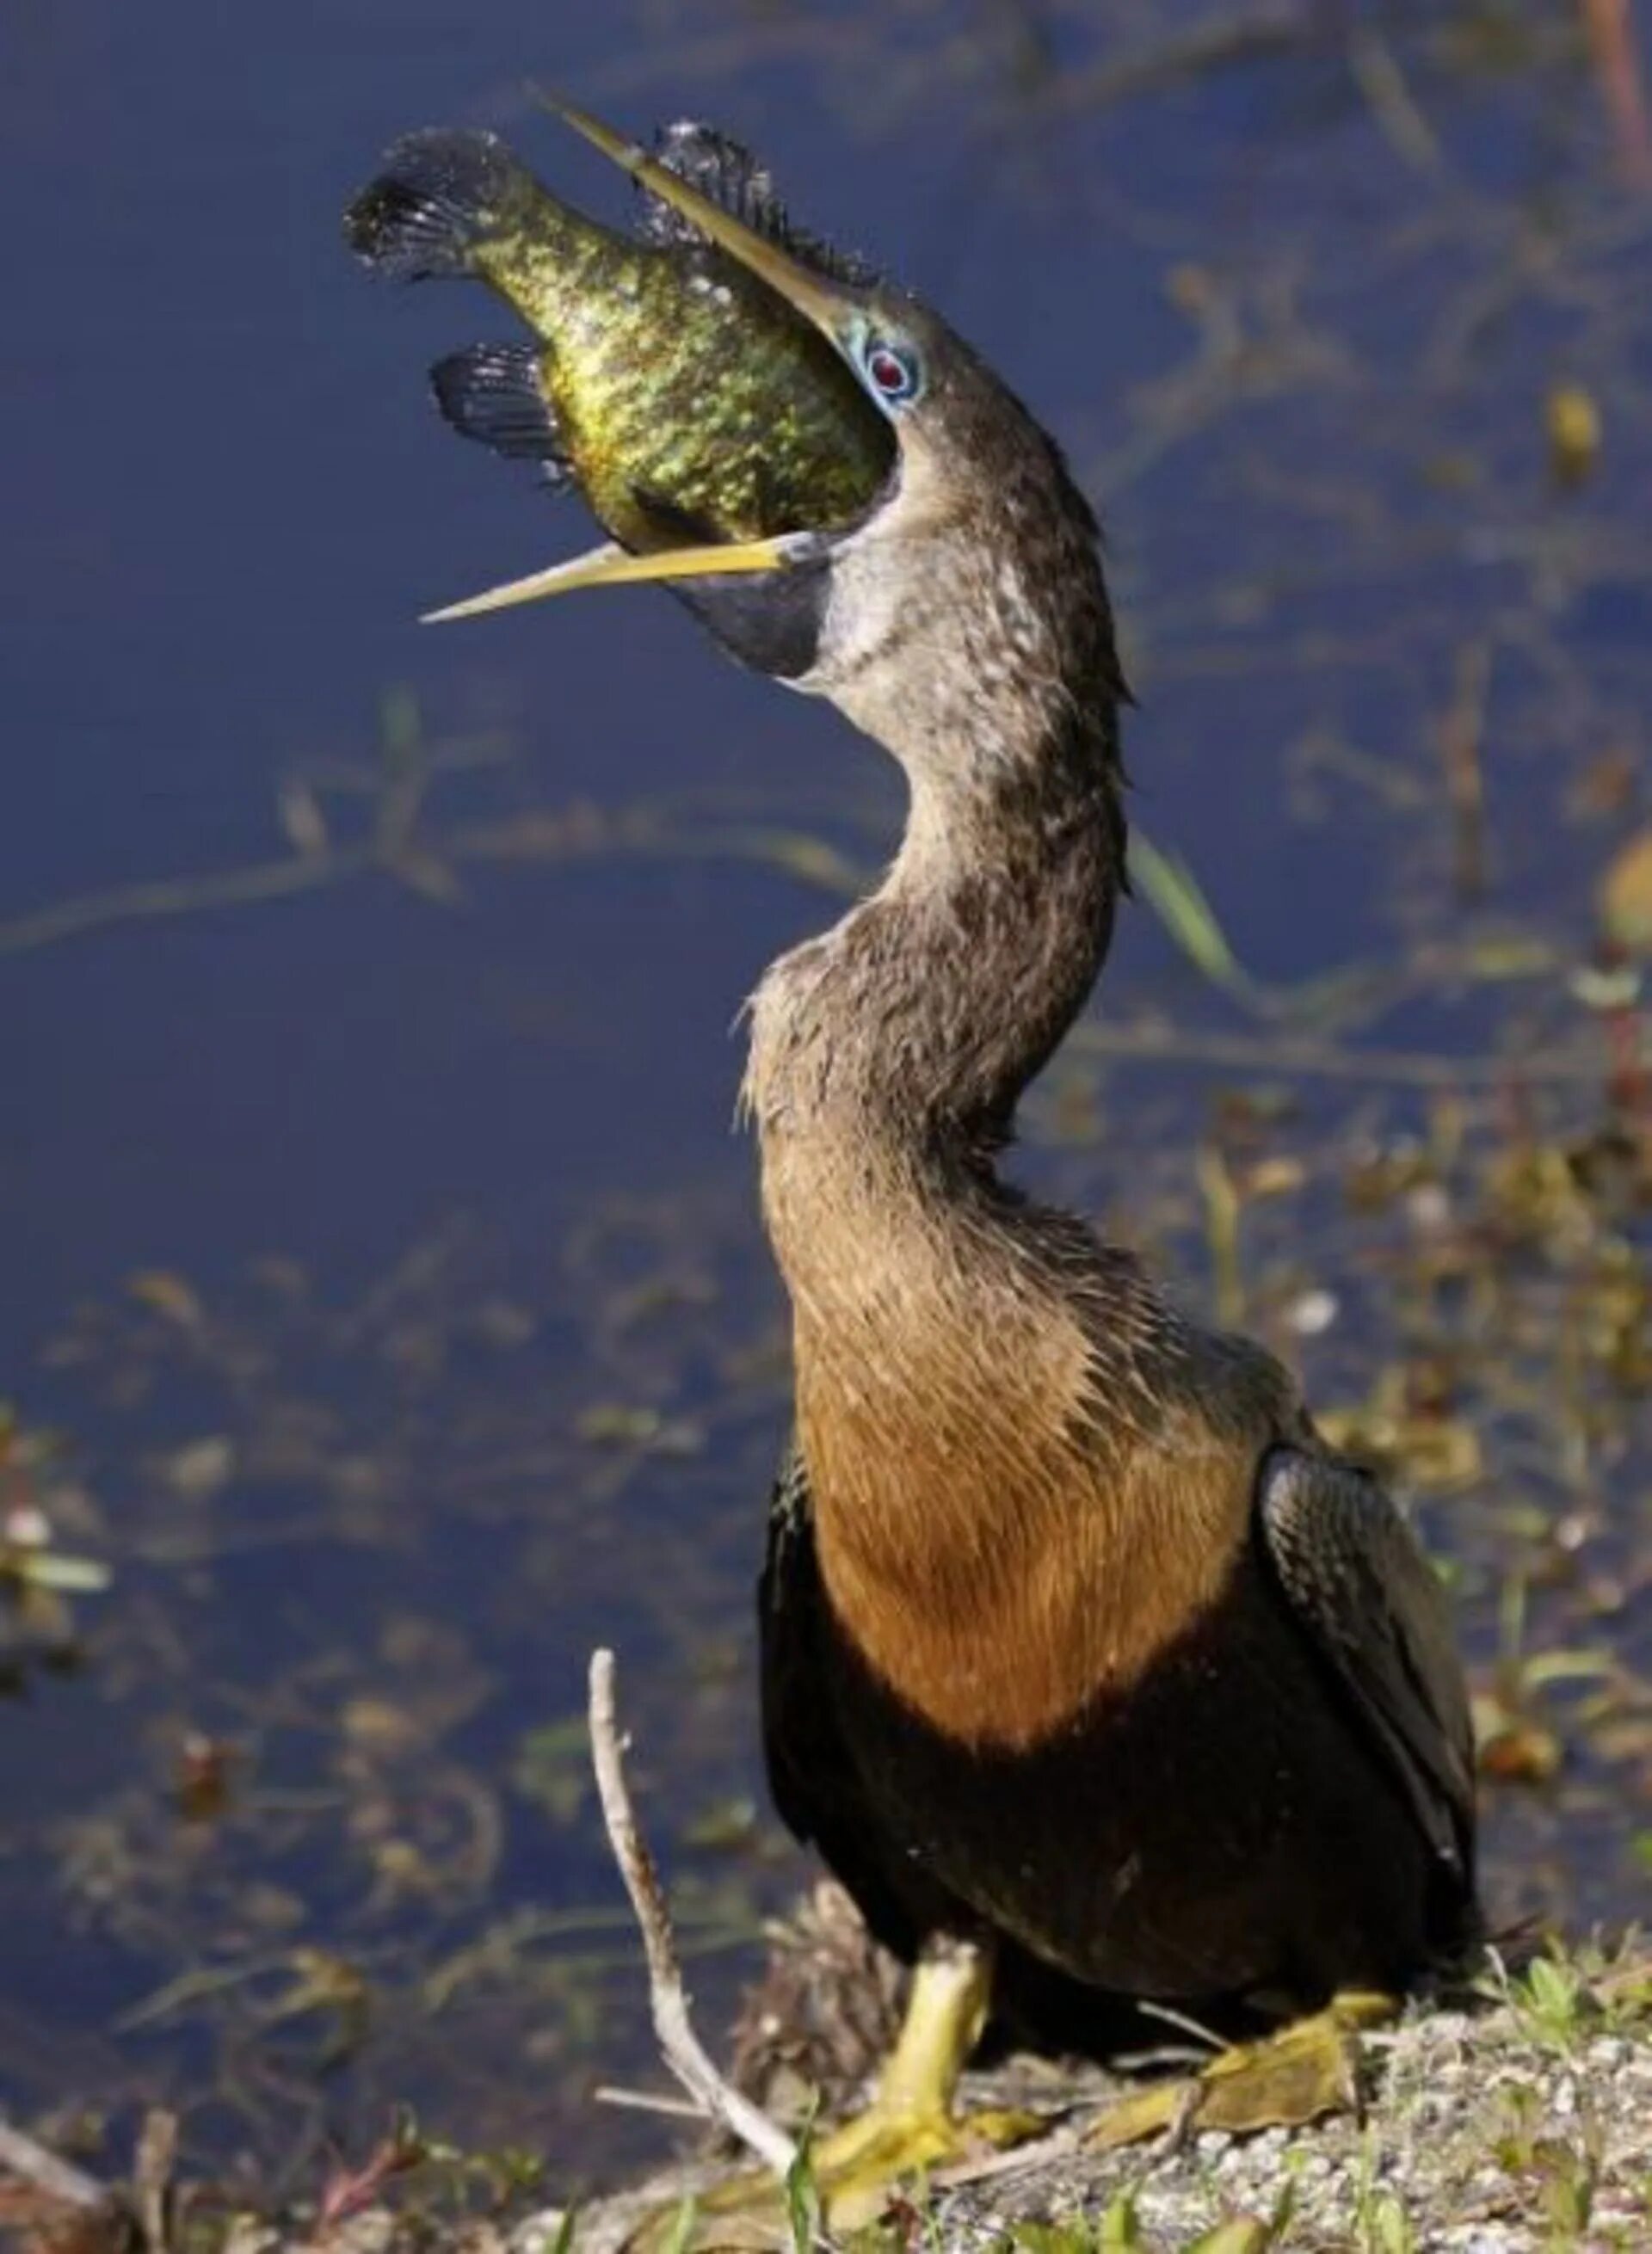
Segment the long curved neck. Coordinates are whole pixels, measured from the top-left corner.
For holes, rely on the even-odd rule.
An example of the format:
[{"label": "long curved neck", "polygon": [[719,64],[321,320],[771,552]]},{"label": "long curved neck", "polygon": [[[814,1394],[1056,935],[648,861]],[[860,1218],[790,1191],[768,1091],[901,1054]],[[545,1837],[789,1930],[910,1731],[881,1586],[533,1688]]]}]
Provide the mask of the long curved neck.
[{"label": "long curved neck", "polygon": [[[1104,1413],[1097,1386],[1156,1332],[1127,1255],[1108,1253],[1061,1218],[1021,1200],[993,1169],[1018,1096],[1080,1009],[1104,957],[1120,879],[1123,835],[1109,713],[1032,762],[970,760],[924,768],[901,851],[884,885],[832,931],[777,962],[756,998],[748,1090],[761,1135],[765,1219],[792,1301],[797,1432],[809,1475],[820,1560],[833,1606],[876,1671],[917,1709],[967,1741],[1030,1743],[1069,1712],[1158,1620],[1145,1605],[1133,1626],[1094,1566],[1129,1482],[1111,1480],[1109,1508],[1094,1507],[1093,1461],[1122,1466],[1145,1394],[1138,1370],[1119,1378]],[[1027,1659],[1010,1671],[982,1663],[980,1623],[986,1616]],[[1078,1304],[1106,1294],[1115,1335],[1100,1336]]]},{"label": "long curved neck", "polygon": [[[903,844],[884,884],[830,932],[780,960],[766,977],[754,1004],[747,1095],[764,1145],[766,1179],[786,1171],[796,1189],[833,1199],[843,1165],[872,1166],[886,1194],[905,1178],[987,1174],[991,1153],[1007,1138],[1018,1095],[1054,1049],[1086,998],[1106,955],[1120,881],[1124,832],[1109,715],[1071,722],[1064,742],[1043,746],[1036,758],[971,759],[966,749],[945,781],[917,776]],[[790,1272],[785,1228],[776,1229],[777,1250]]]}]

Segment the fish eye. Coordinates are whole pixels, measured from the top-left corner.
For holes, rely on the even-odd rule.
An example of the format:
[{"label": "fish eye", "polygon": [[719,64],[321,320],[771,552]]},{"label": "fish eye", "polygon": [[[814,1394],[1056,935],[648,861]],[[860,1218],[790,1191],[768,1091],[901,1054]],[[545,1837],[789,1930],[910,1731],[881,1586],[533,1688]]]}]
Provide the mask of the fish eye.
[{"label": "fish eye", "polygon": [[873,388],[884,402],[898,405],[914,398],[920,388],[920,370],[916,358],[911,352],[886,341],[874,340],[867,345],[864,357],[864,370]]}]

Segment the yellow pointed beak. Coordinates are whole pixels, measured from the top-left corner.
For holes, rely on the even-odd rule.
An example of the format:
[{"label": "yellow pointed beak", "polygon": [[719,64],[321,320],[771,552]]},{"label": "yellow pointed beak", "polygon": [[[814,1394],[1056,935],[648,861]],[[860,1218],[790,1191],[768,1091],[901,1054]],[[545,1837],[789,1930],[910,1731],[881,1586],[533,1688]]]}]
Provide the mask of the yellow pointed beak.
[{"label": "yellow pointed beak", "polygon": [[787,568],[800,561],[813,543],[814,536],[805,533],[737,542],[718,543],[638,554],[610,542],[574,558],[424,614],[420,623],[443,623],[472,617],[584,588],[770,571]]},{"label": "yellow pointed beak", "polygon": [[534,98],[599,150],[654,195],[690,220],[696,227],[808,318],[835,343],[841,343],[844,322],[854,302],[773,242],[752,228],[666,167],[640,144],[628,140],[585,110],[536,88]]}]

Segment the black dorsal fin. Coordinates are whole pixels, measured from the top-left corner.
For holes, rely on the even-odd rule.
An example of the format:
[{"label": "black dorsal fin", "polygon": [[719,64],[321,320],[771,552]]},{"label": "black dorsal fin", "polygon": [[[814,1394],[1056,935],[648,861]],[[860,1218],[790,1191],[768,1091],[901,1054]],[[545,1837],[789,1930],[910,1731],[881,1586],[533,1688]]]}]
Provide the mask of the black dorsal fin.
[{"label": "black dorsal fin", "polygon": [[[654,153],[662,164],[752,228],[830,280],[865,286],[878,279],[874,270],[855,255],[844,253],[794,224],[766,168],[745,144],[718,129],[697,121],[682,120],[656,130]],[[643,189],[640,229],[647,240],[663,248],[705,248],[705,238],[688,218]]]},{"label": "black dorsal fin", "polygon": [[478,344],[442,359],[430,370],[432,390],[440,412],[454,430],[508,458],[541,463],[550,481],[560,485],[572,478],[571,467],[555,410],[545,393],[541,371],[541,348],[530,344]]},{"label": "black dorsal fin", "polygon": [[[768,171],[746,145],[715,127],[687,119],[656,130],[654,153],[663,166],[761,234],[779,242],[786,241],[787,216]],[[662,246],[704,246],[705,238],[685,215],[644,189],[640,226],[646,238]]]}]

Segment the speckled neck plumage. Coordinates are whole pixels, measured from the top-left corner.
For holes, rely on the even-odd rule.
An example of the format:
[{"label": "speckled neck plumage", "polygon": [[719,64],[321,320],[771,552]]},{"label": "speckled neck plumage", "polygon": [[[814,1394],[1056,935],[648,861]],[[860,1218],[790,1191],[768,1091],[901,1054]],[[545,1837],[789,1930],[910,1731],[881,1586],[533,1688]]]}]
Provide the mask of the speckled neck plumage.
[{"label": "speckled neck plumage", "polygon": [[786,956],[768,973],[755,1003],[748,1096],[766,1146],[844,1134],[938,1167],[977,1170],[1006,1137],[1017,1099],[1082,1008],[1105,955],[1117,894],[1119,825],[1112,783],[1100,756],[1081,779],[1078,753],[1045,768],[1014,767],[949,805],[917,801],[900,855],[883,886],[830,932]]}]

